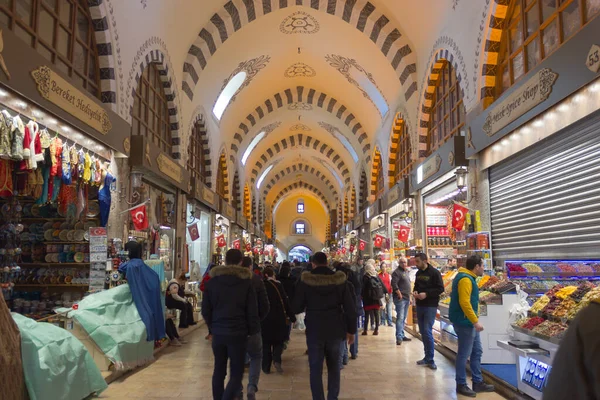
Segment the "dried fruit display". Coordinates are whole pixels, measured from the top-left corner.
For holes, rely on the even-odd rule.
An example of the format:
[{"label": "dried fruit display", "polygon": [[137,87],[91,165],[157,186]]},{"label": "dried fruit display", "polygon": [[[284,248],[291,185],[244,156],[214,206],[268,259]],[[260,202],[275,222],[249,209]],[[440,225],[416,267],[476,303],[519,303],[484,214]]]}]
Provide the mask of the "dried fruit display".
[{"label": "dried fruit display", "polygon": [[538,313],[550,302],[550,298],[546,295],[543,295],[534,303],[530,310],[533,313]]},{"label": "dried fruit display", "polygon": [[518,275],[526,275],[527,271],[522,265],[510,263],[506,263],[506,266],[510,274],[515,276]]},{"label": "dried fruit display", "polygon": [[544,321],[538,325],[531,329],[538,334],[550,337],[555,337],[564,332],[569,327],[565,324],[548,321]]},{"label": "dried fruit display", "polygon": [[572,309],[576,308],[577,304],[574,299],[570,298],[568,298],[564,300],[557,306],[552,315],[555,317],[560,319],[567,318],[568,314]]},{"label": "dried fruit display", "polygon": [[565,286],[561,284],[558,284],[551,288],[546,294],[549,298],[555,295],[555,293],[562,289]]},{"label": "dried fruit display", "polygon": [[512,282],[504,280],[497,283],[490,287],[490,290],[497,293],[504,293],[508,291],[513,290],[515,289],[515,285]]},{"label": "dried fruit display", "polygon": [[549,315],[553,313],[555,309],[559,306],[562,300],[556,297],[552,297],[547,305],[542,309],[541,313],[543,314],[547,314]]},{"label": "dried fruit display", "polygon": [[529,319],[528,320],[522,327],[524,329],[531,330],[533,329],[540,324],[545,322],[545,320],[543,318],[539,317],[533,317]]},{"label": "dried fruit display", "polygon": [[521,266],[529,273],[537,273],[544,272],[540,266],[536,264],[532,263],[525,263]]},{"label": "dried fruit display", "polygon": [[486,290],[488,289],[495,284],[501,280],[499,278],[495,276],[491,276],[487,282],[481,287],[481,289]]},{"label": "dried fruit display", "polygon": [[516,321],[514,325],[521,327],[522,327],[531,319],[526,317],[527,318],[523,318],[517,321]]},{"label": "dried fruit display", "polygon": [[481,288],[489,281],[490,277],[489,275],[485,275],[479,279],[477,283],[478,283],[478,287]]},{"label": "dried fruit display", "polygon": [[578,286],[577,290],[570,295],[571,298],[578,302],[582,300],[585,295],[586,294],[597,286],[589,282],[583,282]]},{"label": "dried fruit display", "polygon": [[556,292],[555,296],[560,299],[563,300],[565,299],[575,292],[578,288],[577,286],[567,286],[563,288]]},{"label": "dried fruit display", "polygon": [[577,271],[573,265],[565,263],[558,263],[557,265],[560,270],[560,272],[565,273],[576,273]]}]

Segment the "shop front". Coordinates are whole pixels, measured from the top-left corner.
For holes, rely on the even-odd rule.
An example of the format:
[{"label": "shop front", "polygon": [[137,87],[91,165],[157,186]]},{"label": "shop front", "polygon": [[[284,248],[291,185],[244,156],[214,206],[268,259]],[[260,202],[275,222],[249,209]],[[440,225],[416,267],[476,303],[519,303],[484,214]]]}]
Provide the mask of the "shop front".
[{"label": "shop front", "polygon": [[211,247],[213,235],[213,227],[216,214],[219,207],[217,194],[200,181],[196,181],[192,183],[192,190],[189,201],[187,205],[187,214],[185,218],[187,230],[186,235],[186,240],[188,252],[190,279],[193,282],[201,279],[212,259],[212,251]]},{"label": "shop front", "polygon": [[[7,61],[0,75],[0,268],[0,293],[13,311],[35,319],[47,317],[56,306],[70,306],[81,299],[85,292],[103,290],[107,268],[107,247],[102,247],[91,260],[90,245],[90,230],[101,231],[105,240],[109,217],[120,200],[115,191],[115,178],[117,174],[115,159],[128,156],[129,148],[126,141],[129,130],[127,123],[105,106],[81,85],[74,83],[34,49],[28,46],[10,30],[4,29],[3,34],[3,59]],[[58,92],[69,92],[71,97],[67,102]]]},{"label": "shop front", "polygon": [[231,237],[231,233],[233,226],[235,223],[235,209],[223,198],[219,197],[219,213],[215,217],[213,233],[213,255],[212,260],[215,264],[220,265],[224,264],[225,260],[225,254],[228,249],[232,248]]},{"label": "shop front", "polygon": [[381,201],[379,198],[365,210],[364,219],[368,234],[369,258],[372,258],[376,260],[378,265],[380,260],[389,260],[389,235],[387,231],[387,224],[385,216],[381,212]]},{"label": "shop front", "polygon": [[409,258],[414,255],[414,251],[411,252],[411,242],[414,242],[413,217],[412,210],[412,199],[409,193],[409,180],[408,177],[399,182],[386,193],[382,200],[382,207],[387,221],[388,233],[390,240],[389,259],[394,270],[397,266],[397,260],[400,256]]},{"label": "shop front", "polygon": [[130,187],[130,195],[132,208],[130,213],[132,217],[128,236],[129,240],[136,240],[142,244],[145,258],[160,259],[164,264],[166,279],[170,280],[180,271],[187,270],[188,266],[184,256],[185,241],[183,235],[178,235],[178,213],[185,214],[187,207],[184,194],[191,191],[189,184],[189,172],[156,146],[151,145],[147,138],[143,136],[135,135],[131,137],[131,155],[129,161],[131,182]]},{"label": "shop front", "polygon": [[[599,258],[600,228],[596,222],[600,217],[598,182],[600,167],[599,151],[600,147],[600,96],[597,64],[587,56],[597,49],[595,38],[600,34],[600,21],[596,19],[587,24],[577,35],[577,40],[567,42],[525,76],[485,111],[470,121],[472,134],[467,152],[467,157],[478,157],[489,179],[489,196],[493,258],[496,265],[512,282],[520,287],[531,308],[517,313],[504,328],[513,332],[510,337],[497,339],[494,344],[509,353],[515,366],[513,374],[508,380],[522,392],[539,400],[548,377],[552,374],[553,358],[568,325],[582,308],[599,297],[600,262]],[[502,111],[508,107],[514,108],[510,115]]]}]

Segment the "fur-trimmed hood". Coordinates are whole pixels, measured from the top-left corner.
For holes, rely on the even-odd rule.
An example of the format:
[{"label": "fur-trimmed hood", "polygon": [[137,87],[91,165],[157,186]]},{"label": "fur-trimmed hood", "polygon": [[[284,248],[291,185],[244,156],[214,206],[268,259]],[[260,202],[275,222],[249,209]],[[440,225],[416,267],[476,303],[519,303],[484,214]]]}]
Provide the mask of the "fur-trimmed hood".
[{"label": "fur-trimmed hood", "polygon": [[240,266],[232,265],[228,265],[224,266],[213,267],[210,271],[210,277],[213,278],[220,276],[231,276],[236,277],[242,279],[248,279],[246,280],[252,279],[252,272],[249,268],[245,268]]},{"label": "fur-trimmed hood", "polygon": [[302,282],[310,286],[319,286],[340,285],[346,282],[347,278],[345,273],[341,271],[338,271],[333,274],[317,274],[309,272],[304,272],[301,277]]}]

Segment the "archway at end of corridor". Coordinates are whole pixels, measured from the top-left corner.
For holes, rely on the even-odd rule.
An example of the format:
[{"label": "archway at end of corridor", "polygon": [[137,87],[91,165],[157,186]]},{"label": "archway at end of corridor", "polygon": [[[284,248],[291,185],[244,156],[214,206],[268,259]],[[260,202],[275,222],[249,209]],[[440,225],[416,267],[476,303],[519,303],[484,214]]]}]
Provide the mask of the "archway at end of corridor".
[{"label": "archway at end of corridor", "polygon": [[292,261],[297,260],[301,262],[306,262],[310,259],[308,258],[314,253],[308,246],[304,245],[295,245],[289,250],[287,260]]}]

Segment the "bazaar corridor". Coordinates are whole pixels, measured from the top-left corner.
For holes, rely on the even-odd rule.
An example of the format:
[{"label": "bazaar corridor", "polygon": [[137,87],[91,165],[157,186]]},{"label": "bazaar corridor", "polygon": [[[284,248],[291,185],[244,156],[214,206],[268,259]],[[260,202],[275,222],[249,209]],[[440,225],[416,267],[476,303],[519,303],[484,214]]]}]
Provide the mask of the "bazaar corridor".
[{"label": "bazaar corridor", "polygon": [[[366,399],[399,398],[409,400],[457,399],[454,376],[454,364],[436,352],[437,371],[415,365],[415,361],[422,357],[422,343],[416,339],[397,347],[394,343],[394,328],[382,327],[379,336],[359,337],[359,358],[350,361],[343,371],[340,399]],[[190,342],[182,347],[172,347],[163,352],[154,363],[144,369],[113,382],[106,391],[101,394],[100,399],[193,399],[197,400],[212,399],[211,384],[213,357],[209,342],[205,341],[206,328],[202,327],[185,338]],[[309,384],[309,375],[304,332],[293,330],[291,343],[283,356],[283,375],[273,372],[269,375],[261,374],[257,400],[312,400]],[[480,393],[476,398],[486,400],[504,399],[496,393]],[[247,384],[247,369],[243,381]]]}]

